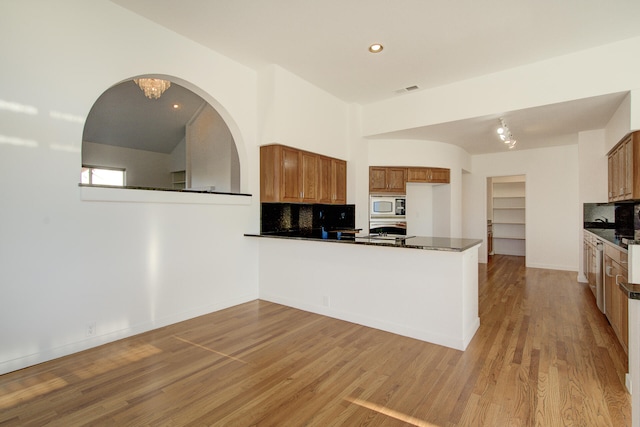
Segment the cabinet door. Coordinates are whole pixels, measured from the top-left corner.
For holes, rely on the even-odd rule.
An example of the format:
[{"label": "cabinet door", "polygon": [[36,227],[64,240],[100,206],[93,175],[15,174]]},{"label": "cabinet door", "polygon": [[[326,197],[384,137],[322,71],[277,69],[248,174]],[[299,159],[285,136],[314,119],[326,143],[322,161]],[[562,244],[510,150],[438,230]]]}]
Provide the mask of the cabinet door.
[{"label": "cabinet door", "polygon": [[613,263],[609,256],[605,255],[604,258],[604,267],[605,271],[604,284],[605,313],[605,314],[613,326],[613,316],[614,312],[613,303],[613,291],[615,284],[615,273]]},{"label": "cabinet door", "polygon": [[424,183],[429,182],[429,169],[421,167],[411,167],[407,169],[407,182],[420,183]]},{"label": "cabinet door", "polygon": [[387,182],[387,191],[400,194],[406,194],[406,168],[387,168],[387,174],[386,172]]},{"label": "cabinet door", "polygon": [[327,204],[332,203],[332,162],[333,160],[327,157],[321,156],[318,159],[318,182],[319,186],[318,193],[318,202]]},{"label": "cabinet door", "polygon": [[260,198],[261,202],[274,202],[279,201],[280,179],[280,166],[279,168],[281,151],[280,147],[272,146],[260,146]]},{"label": "cabinet door", "polygon": [[332,192],[332,203],[341,204],[346,204],[347,170],[347,166],[346,162],[338,159],[332,159],[331,164],[331,178]]},{"label": "cabinet door", "polygon": [[589,254],[589,266],[588,275],[589,273],[588,280],[589,284],[592,288],[596,286],[596,267],[597,269],[596,260],[596,247],[591,241],[588,248]]},{"label": "cabinet door", "polygon": [[300,197],[303,202],[312,203],[317,201],[319,197],[318,192],[319,187],[318,180],[319,175],[318,166],[318,156],[315,154],[307,152],[300,152],[300,159],[301,167],[300,176],[300,183],[301,193]]},{"label": "cabinet door", "polygon": [[[614,301],[615,302],[616,322],[617,323],[616,332],[625,352],[628,352],[628,298],[622,289],[617,285],[616,285]],[[627,269],[617,265],[617,282],[623,283],[627,283],[628,277]]]},{"label": "cabinet door", "polygon": [[608,201],[610,202],[614,200],[615,194],[615,178],[614,174],[615,166],[615,158],[614,153],[610,153],[608,157]]},{"label": "cabinet door", "polygon": [[621,338],[624,349],[628,354],[629,340],[629,316],[628,307],[629,301],[627,295],[620,291],[622,295],[621,300],[621,333],[622,337]]},{"label": "cabinet door", "polygon": [[369,174],[369,189],[371,193],[380,192],[386,192],[387,190],[386,172],[386,168],[382,167],[370,167]]},{"label": "cabinet door", "polygon": [[633,162],[633,148],[632,137],[630,136],[625,142],[621,148],[622,154],[621,153],[622,171],[621,184],[623,189],[622,200],[629,200],[633,199],[633,178],[634,172],[632,164]]},{"label": "cabinet door", "polygon": [[300,151],[286,147],[282,147],[281,174],[280,193],[282,201],[289,202],[299,202],[302,196],[300,188],[300,174],[301,172]]},{"label": "cabinet door", "polygon": [[450,170],[445,168],[431,168],[431,173],[430,182],[435,183],[449,183],[450,181]]},{"label": "cabinet door", "polygon": [[422,183],[450,183],[450,170],[445,168],[437,168],[415,167],[407,168],[407,182]]},{"label": "cabinet door", "polygon": [[620,270],[618,264],[612,261],[613,269],[613,274],[612,287],[610,292],[611,294],[611,314],[610,319],[611,325],[615,332],[617,337],[620,339],[621,334],[620,333],[621,313],[620,310],[620,297],[622,294],[618,287],[617,282],[619,280]]}]

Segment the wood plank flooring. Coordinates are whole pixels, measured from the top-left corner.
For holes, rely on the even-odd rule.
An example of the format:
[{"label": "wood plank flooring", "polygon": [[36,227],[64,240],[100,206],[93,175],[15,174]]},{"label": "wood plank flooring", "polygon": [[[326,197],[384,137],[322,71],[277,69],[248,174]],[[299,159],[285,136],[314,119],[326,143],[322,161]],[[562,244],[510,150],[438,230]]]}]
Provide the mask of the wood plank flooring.
[{"label": "wood plank flooring", "polygon": [[462,352],[262,301],[251,302],[26,369],[0,376],[0,426],[43,426],[111,425],[118,426],[361,426],[630,426],[630,397],[623,386],[627,358],[603,315],[598,310],[587,286],[576,282],[576,273],[524,268],[524,257],[493,256],[488,265],[479,265],[481,326],[466,352]]}]

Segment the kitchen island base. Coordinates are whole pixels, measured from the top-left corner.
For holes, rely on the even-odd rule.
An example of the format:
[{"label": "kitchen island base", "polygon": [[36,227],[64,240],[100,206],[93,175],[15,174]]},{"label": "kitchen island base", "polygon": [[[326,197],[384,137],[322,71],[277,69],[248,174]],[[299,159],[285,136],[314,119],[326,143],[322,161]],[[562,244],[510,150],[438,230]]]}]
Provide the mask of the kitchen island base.
[{"label": "kitchen island base", "polygon": [[465,350],[479,327],[478,304],[478,245],[461,251],[429,250],[380,246],[342,244],[323,241],[259,238],[259,294],[261,299],[460,350]]}]

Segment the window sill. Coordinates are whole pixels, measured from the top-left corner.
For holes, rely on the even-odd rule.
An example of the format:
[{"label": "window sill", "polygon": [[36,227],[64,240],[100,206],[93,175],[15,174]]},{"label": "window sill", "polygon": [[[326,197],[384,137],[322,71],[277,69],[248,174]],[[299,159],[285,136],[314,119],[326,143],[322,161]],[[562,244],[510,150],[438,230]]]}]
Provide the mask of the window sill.
[{"label": "window sill", "polygon": [[252,195],[243,193],[229,193],[202,191],[182,190],[139,187],[119,187],[95,185],[79,184],[80,192],[80,200],[86,201],[124,202],[143,203],[165,203],[188,204],[236,205],[250,205],[252,202]]}]

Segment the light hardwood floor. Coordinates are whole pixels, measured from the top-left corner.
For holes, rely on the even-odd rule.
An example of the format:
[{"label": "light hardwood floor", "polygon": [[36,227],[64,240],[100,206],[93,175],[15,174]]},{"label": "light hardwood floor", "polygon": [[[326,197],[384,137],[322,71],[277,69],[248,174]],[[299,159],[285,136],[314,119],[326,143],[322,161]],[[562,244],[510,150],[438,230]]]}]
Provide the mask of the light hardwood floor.
[{"label": "light hardwood floor", "polygon": [[623,385],[627,359],[603,315],[598,310],[587,286],[576,282],[576,273],[526,268],[521,257],[494,256],[488,265],[480,265],[480,328],[465,353],[263,301],[251,302],[40,365],[0,376],[0,425],[41,426],[111,425],[120,426],[158,425],[283,426],[385,425],[448,426],[630,426],[630,398]]}]

